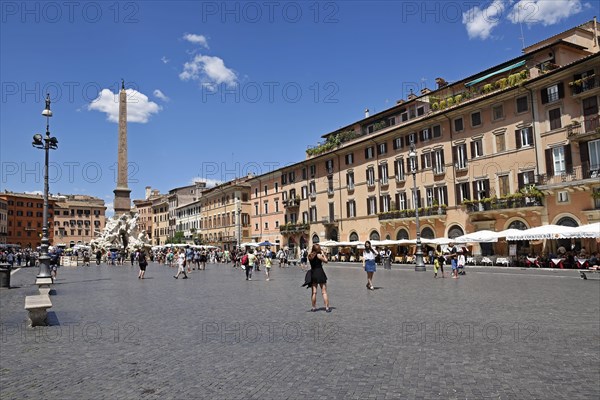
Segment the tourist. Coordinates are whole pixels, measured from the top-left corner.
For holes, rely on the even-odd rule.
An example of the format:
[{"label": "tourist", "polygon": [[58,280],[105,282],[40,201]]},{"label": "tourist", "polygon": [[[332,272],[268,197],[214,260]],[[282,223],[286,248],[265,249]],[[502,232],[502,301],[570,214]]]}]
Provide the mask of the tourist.
[{"label": "tourist", "polygon": [[307,266],[308,256],[308,252],[306,248],[307,247],[303,247],[300,253],[300,265],[302,269],[305,269]]},{"label": "tourist", "polygon": [[99,248],[96,253],[96,264],[99,265],[101,264],[102,254],[102,252]]},{"label": "tourist", "polygon": [[256,257],[252,249],[249,249],[247,255],[246,275],[246,280],[252,280],[252,273],[254,266],[256,262]]},{"label": "tourist", "polygon": [[321,287],[322,294],[325,305],[325,311],[330,312],[329,302],[326,285],[327,281],[327,277],[323,269],[323,264],[328,262],[321,249],[319,244],[312,244],[311,252],[308,256],[308,258],[311,268],[307,273],[303,287],[310,285],[312,290],[311,295],[311,302],[312,306],[311,311],[313,312],[317,311],[316,305],[317,285]]},{"label": "tourist", "polygon": [[464,253],[462,248],[459,248],[457,252],[457,266],[458,274],[463,275],[465,275],[464,267],[466,262]]},{"label": "tourist", "polygon": [[385,270],[386,269],[391,270],[391,261],[392,253],[390,249],[389,248],[385,248],[384,250],[383,261]]},{"label": "tourist", "polygon": [[49,255],[50,257],[50,262],[51,276],[53,281],[57,279],[57,271],[59,263],[59,256],[56,250],[52,250]]},{"label": "tourist", "polygon": [[456,245],[455,247],[453,243],[449,243],[448,250],[450,257],[451,260],[452,276],[454,279],[458,279],[458,273],[457,254],[457,250]]},{"label": "tourist", "polygon": [[148,264],[145,252],[143,249],[139,252],[138,259],[139,270],[140,269],[138,276],[138,279],[144,279],[146,268]]},{"label": "tourist", "polygon": [[206,266],[207,258],[207,254],[206,249],[203,248],[200,253],[200,259],[199,257],[200,265],[202,265],[198,268],[201,270],[205,270]]},{"label": "tourist", "polygon": [[372,283],[373,275],[376,271],[376,260],[377,254],[371,246],[371,242],[366,240],[365,244],[365,248],[363,254],[363,266],[367,274],[367,282],[366,287],[370,290],[374,290],[374,287]]},{"label": "tourist", "polygon": [[185,271],[185,267],[186,259],[184,250],[182,248],[179,253],[177,258],[178,270],[177,274],[173,277],[178,280],[179,275],[182,274],[184,275],[183,279],[187,279],[188,277]]},{"label": "tourist", "polygon": [[443,268],[445,261],[445,259],[441,250],[441,246],[439,244],[436,248],[434,255],[434,264],[433,262],[434,268],[434,278],[438,278],[437,277],[438,270],[441,270],[441,278],[445,278],[444,274],[444,270]]},{"label": "tourist", "polygon": [[270,257],[266,257],[264,258],[266,277],[266,281],[269,281],[270,279],[270,275],[272,264],[272,260]]}]

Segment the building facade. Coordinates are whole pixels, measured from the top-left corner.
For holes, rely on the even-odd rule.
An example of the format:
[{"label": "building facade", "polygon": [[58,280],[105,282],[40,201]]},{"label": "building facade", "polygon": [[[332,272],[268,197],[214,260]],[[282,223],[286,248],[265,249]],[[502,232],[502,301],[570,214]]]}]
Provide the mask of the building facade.
[{"label": "building facade", "polygon": [[[600,130],[598,105],[600,90],[600,59],[597,24],[594,20],[530,46],[518,57],[451,84],[438,77],[436,90],[423,89],[385,111],[372,115],[323,136],[324,142],[307,150],[306,160],[251,180],[252,234],[257,240],[267,236],[278,220],[282,244],[295,248],[323,240],[412,239],[416,237],[416,210],[419,214],[421,238],[452,237],[484,229],[499,231],[510,228],[524,229],[545,224],[579,225],[600,221]],[[477,254],[491,251],[486,244],[473,249]]]},{"label": "building facade", "polygon": [[153,238],[151,243],[154,245],[165,245],[169,236],[169,205],[167,195],[162,195],[152,200],[152,220]]},{"label": "building facade", "polygon": [[208,189],[203,192],[198,202],[194,206],[200,213],[198,238],[201,243],[218,246],[231,251],[237,245],[250,240],[250,205],[249,198],[250,186],[247,182],[248,178],[240,178]]},{"label": "building facade", "polygon": [[7,201],[1,198],[0,199],[0,244],[7,244],[8,222],[8,216],[7,212],[8,208]]},{"label": "building facade", "polygon": [[54,231],[55,245],[63,244],[68,247],[72,247],[77,244],[82,244],[87,245],[104,230],[106,218],[105,214],[106,207],[103,199],[85,195],[62,195],[58,194],[55,199]]},{"label": "building facade", "polygon": [[[44,201],[42,195],[19,193],[5,191],[0,194],[0,200],[6,201],[7,228],[6,243],[19,245],[23,248],[35,248],[41,245],[42,230],[43,222],[43,209]],[[54,242],[54,212],[55,198],[48,198],[48,235],[51,246]]]},{"label": "building facade", "polygon": [[168,237],[173,237],[177,229],[177,218],[176,211],[178,207],[197,201],[200,197],[203,191],[206,190],[206,182],[197,181],[191,185],[175,188],[170,190],[167,196],[169,211]]},{"label": "building facade", "polygon": [[152,244],[153,242],[153,210],[152,205],[154,200],[161,196],[159,191],[148,186],[145,189],[145,198],[133,200],[134,205],[133,210],[138,216],[138,229],[141,231],[145,231]]}]

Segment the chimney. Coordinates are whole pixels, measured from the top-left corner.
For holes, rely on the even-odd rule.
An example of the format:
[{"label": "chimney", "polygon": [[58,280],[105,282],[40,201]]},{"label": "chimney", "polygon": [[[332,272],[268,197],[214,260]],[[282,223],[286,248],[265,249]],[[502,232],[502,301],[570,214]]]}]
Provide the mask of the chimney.
[{"label": "chimney", "polygon": [[145,189],[145,199],[148,200],[150,198],[151,194],[151,186],[146,186]]},{"label": "chimney", "polygon": [[365,118],[368,118],[370,115],[368,107],[366,110],[365,108]]},{"label": "chimney", "polygon": [[397,100],[396,104],[399,105],[404,103],[406,101],[403,99],[399,99],[401,100]]},{"label": "chimney", "polygon": [[439,89],[444,87],[448,85],[448,84],[443,78],[439,77],[435,79],[436,83],[438,87],[437,88]]},{"label": "chimney", "polygon": [[431,90],[425,87],[426,88],[421,89],[420,93],[422,94],[420,95],[424,95],[431,92]]},{"label": "chimney", "polygon": [[408,100],[412,100],[416,98],[417,97],[413,92],[411,88],[410,92],[411,93],[407,96]]}]

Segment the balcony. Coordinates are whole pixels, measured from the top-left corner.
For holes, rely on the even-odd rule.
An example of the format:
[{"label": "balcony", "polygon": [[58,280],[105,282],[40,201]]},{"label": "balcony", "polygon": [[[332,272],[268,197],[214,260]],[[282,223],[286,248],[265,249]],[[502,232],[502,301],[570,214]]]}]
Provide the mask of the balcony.
[{"label": "balcony", "polygon": [[463,205],[468,213],[489,212],[487,211],[501,210],[516,209],[530,207],[543,207],[542,198],[538,196],[526,197],[517,197],[495,198],[485,199],[478,201],[464,201]]},{"label": "balcony", "polygon": [[337,216],[329,216],[327,217],[323,217],[321,220],[321,222],[325,225],[334,225],[338,223],[339,217]]},{"label": "balcony", "polygon": [[575,121],[569,125],[567,125],[567,131],[569,139],[573,141],[592,140],[600,138],[600,116],[597,115],[593,116],[585,117],[582,124]]},{"label": "balcony", "polygon": [[538,176],[538,189],[542,190],[554,187],[560,187],[573,186],[582,184],[584,185],[598,182],[598,178],[600,178],[600,165],[591,165],[588,163],[583,163],[582,165],[573,167],[573,169],[569,172],[564,172],[553,175],[542,174]]},{"label": "balcony", "polygon": [[294,198],[283,201],[283,204],[286,209],[290,208],[298,208],[300,204],[300,199],[301,198],[298,197]]},{"label": "balcony", "polygon": [[[387,220],[412,218],[416,218],[416,213],[414,209],[408,209],[404,210],[396,210],[387,212],[383,212],[378,214],[378,218],[380,221]],[[441,216],[446,216],[446,206],[444,205],[440,207],[419,208],[419,217],[422,218]]]},{"label": "balcony", "polygon": [[307,224],[295,224],[287,223],[289,224],[282,225],[279,227],[280,231],[280,233],[286,233],[288,234],[297,233],[309,231],[311,225]]},{"label": "balcony", "polygon": [[570,82],[569,85],[571,88],[571,92],[572,96],[576,96],[589,91],[596,88],[600,87],[600,77],[594,74],[590,76],[577,80]]}]

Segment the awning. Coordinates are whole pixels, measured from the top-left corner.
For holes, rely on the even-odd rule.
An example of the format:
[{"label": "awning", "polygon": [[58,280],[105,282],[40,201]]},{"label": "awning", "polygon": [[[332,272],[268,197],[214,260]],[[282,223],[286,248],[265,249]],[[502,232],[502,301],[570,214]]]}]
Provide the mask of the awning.
[{"label": "awning", "polygon": [[524,60],[517,63],[511,65],[504,68],[488,74],[484,76],[467,83],[464,85],[467,87],[474,85],[483,81],[491,77],[496,75],[522,66],[526,64],[526,60]]}]

